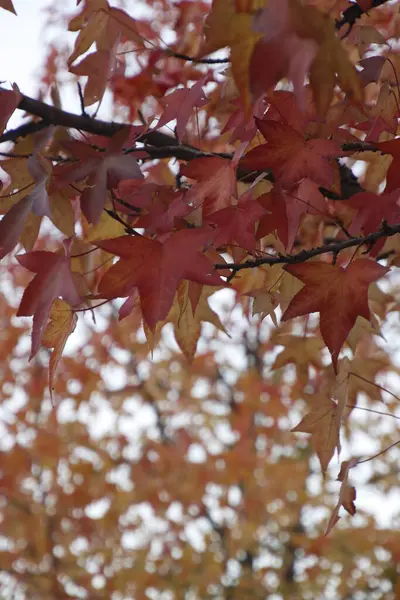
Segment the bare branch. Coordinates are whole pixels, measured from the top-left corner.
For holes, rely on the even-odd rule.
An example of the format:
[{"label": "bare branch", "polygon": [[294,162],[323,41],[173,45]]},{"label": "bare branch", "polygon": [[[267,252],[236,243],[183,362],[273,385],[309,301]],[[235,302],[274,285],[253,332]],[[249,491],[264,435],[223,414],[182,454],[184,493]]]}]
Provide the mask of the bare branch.
[{"label": "bare branch", "polygon": [[248,268],[254,268],[263,265],[286,264],[295,264],[304,262],[316,256],[331,253],[335,256],[343,250],[352,247],[366,245],[371,246],[378,240],[384,237],[392,237],[400,232],[400,223],[393,226],[384,224],[381,229],[368,235],[355,237],[342,241],[331,243],[308,250],[304,250],[292,255],[284,255],[280,254],[273,257],[256,258],[239,264],[234,263],[230,264],[214,264],[215,269],[230,269],[235,272]]}]

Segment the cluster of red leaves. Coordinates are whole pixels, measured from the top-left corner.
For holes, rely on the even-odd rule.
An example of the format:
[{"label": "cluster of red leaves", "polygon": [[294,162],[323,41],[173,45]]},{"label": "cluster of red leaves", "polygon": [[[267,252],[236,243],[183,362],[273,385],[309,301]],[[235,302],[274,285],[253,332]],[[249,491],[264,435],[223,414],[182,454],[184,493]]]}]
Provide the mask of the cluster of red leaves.
[{"label": "cluster of red leaves", "polygon": [[[229,46],[233,77],[240,94],[224,100],[231,78],[210,67],[181,66],[186,47],[155,51],[156,27],[108,4],[86,0],[68,28],[78,34],[67,65],[73,74],[88,77],[82,101],[85,107],[101,100],[107,87],[139,122],[123,127],[111,137],[74,135],[55,120],[57,127],[16,142],[11,157],[1,164],[10,179],[1,196],[0,250],[2,259],[21,243],[27,252],[17,255],[18,263],[36,275],[24,291],[17,315],[33,317],[31,358],[42,345],[53,348],[49,385],[52,390],[56,367],[69,334],[75,329],[78,312],[96,308],[96,302],[126,299],[119,309],[120,320],[140,310],[150,346],[155,344],[163,324],[172,321],[179,345],[189,360],[193,359],[203,320],[224,329],[206,299],[223,286],[255,298],[254,312],[270,315],[277,324],[276,309],[281,307],[283,322],[314,313],[320,313],[320,333],[331,355],[333,370],[337,374],[339,356],[359,317],[371,321],[368,295],[372,285],[390,270],[390,261],[384,266],[375,262],[387,235],[378,235],[375,246],[351,238],[398,224],[400,190],[399,169],[400,152],[396,129],[398,115],[378,111],[370,97],[388,81],[380,75],[385,63],[363,55],[360,44],[357,69],[352,63],[344,41],[336,34],[334,16],[299,0],[271,0],[267,3],[215,0],[205,21],[203,43],[198,45],[198,57]],[[317,452],[325,472],[335,448],[340,449],[339,436],[343,409],[332,390],[328,403],[296,429],[317,435]],[[382,163],[363,178],[364,191],[348,195],[342,175],[344,158],[354,162],[361,147],[369,126],[375,132],[366,139]],[[241,286],[238,270],[258,268],[270,258],[287,264],[275,280]],[[17,86],[1,92],[0,124],[3,129],[23,98]],[[65,236],[59,250],[42,250],[39,228],[45,217]],[[213,132],[211,119],[222,105],[228,118],[221,136]],[[136,55],[140,73],[128,77],[125,57],[130,51]],[[171,156],[181,160],[175,178],[168,164],[151,160]],[[352,514],[355,509],[346,486],[342,503]],[[160,129],[174,122],[175,137],[166,138]],[[273,89],[281,81],[293,83],[293,91]],[[337,243],[333,256],[329,252],[328,238]],[[382,194],[379,186],[386,176],[386,187]],[[389,168],[385,155],[394,157]],[[318,255],[312,253],[315,246],[322,247]],[[199,136],[201,148],[193,147]],[[2,7],[12,9],[8,1]]]}]

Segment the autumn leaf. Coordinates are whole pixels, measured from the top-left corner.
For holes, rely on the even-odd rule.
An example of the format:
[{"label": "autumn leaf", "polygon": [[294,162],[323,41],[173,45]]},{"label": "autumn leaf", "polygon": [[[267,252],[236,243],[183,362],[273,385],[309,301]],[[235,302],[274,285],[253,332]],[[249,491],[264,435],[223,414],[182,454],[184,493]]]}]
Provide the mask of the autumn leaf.
[{"label": "autumn leaf", "polygon": [[264,208],[267,214],[261,217],[257,231],[257,238],[261,238],[275,231],[288,252],[291,251],[293,247],[303,214],[315,214],[322,215],[327,212],[327,207],[324,198],[318,188],[317,184],[307,178],[303,178],[300,182],[289,191],[282,189],[277,183],[271,191],[258,197],[258,201]]},{"label": "autumn leaf", "polygon": [[306,263],[295,265],[286,265],[285,270],[301,280],[305,285],[296,295],[282,316],[282,320],[286,321],[295,317],[320,311],[320,328],[323,339],[331,354],[333,365],[336,372],[339,353],[358,315],[370,321],[370,313],[368,305],[368,291],[369,285],[391,270],[367,259],[359,259],[352,262],[346,269],[337,265],[321,263]]},{"label": "autumn leaf", "polygon": [[[394,225],[398,222],[400,214],[400,189],[391,192],[383,193],[379,195],[371,192],[361,192],[354,195],[346,201],[345,205],[350,207],[356,211],[348,228],[349,233],[353,235],[359,234],[361,229],[366,235],[378,230],[384,221],[389,225]],[[387,238],[383,237],[376,242],[371,252],[371,256],[376,256],[383,246]]]},{"label": "autumn leaf", "polygon": [[[165,321],[173,324],[176,342],[188,361],[191,362],[195,355],[201,332],[201,325],[204,321],[210,323],[222,332],[228,335],[218,316],[210,307],[208,301],[209,297],[218,290],[210,286],[202,286],[198,283],[186,281],[183,281],[179,284],[173,305]],[[195,293],[198,299],[194,307],[191,297]]]},{"label": "autumn leaf", "polygon": [[201,252],[202,247],[213,239],[209,230],[182,230],[171,235],[164,243],[142,237],[135,237],[125,236],[111,240],[98,241],[94,242],[97,246],[120,257],[119,261],[106,272],[99,284],[99,294],[106,298],[126,297],[132,295],[134,288],[138,288],[143,317],[148,326],[153,329],[158,321],[163,321],[166,317],[172,304],[179,283],[183,278],[205,285],[214,285],[219,286],[225,283],[213,270],[212,262]]},{"label": "autumn leaf", "polygon": [[70,267],[69,252],[71,241],[67,240],[64,244],[65,252],[33,251],[16,257],[20,265],[36,274],[25,290],[17,314],[19,316],[33,316],[32,343],[30,358],[34,357],[39,348],[53,301],[60,297],[73,307],[81,303],[81,298],[77,292]]},{"label": "autumn leaf", "polygon": [[299,182],[302,178],[307,177],[316,183],[329,189],[334,184],[337,165],[331,160],[342,155],[341,149],[334,141],[325,139],[313,139],[307,140],[296,130],[285,124],[270,120],[255,119],[258,128],[264,136],[266,143],[254,148],[247,153],[240,162],[240,166],[249,171],[255,170],[262,171],[272,170],[275,178],[283,188],[289,188]]},{"label": "autumn leaf", "polygon": [[254,47],[261,35],[251,30],[252,15],[241,11],[237,10],[238,4],[235,0],[213,0],[212,8],[205,21],[204,30],[206,41],[200,52],[200,57],[222,48],[229,46],[231,51],[231,62],[233,75],[242,100],[243,105],[247,110],[250,105],[250,95],[249,66]]},{"label": "autumn leaf", "polygon": [[312,404],[312,409],[300,422],[297,426],[292,429],[292,432],[306,433],[311,434],[311,441],[314,447],[320,462],[323,473],[325,473],[336,449],[340,448],[340,424],[337,417],[337,403],[327,397],[315,397],[310,400]]},{"label": "autumn leaf", "polygon": [[22,237],[28,223],[28,218],[32,212],[37,217],[41,217],[46,216],[51,218],[51,213],[48,194],[47,193],[46,184],[51,172],[51,164],[38,154],[29,157],[27,161],[27,168],[30,175],[35,181],[35,186],[31,193],[20,199],[5,215],[0,222],[0,258],[2,258],[14,249]]},{"label": "autumn leaf", "polygon": [[135,158],[130,154],[123,153],[123,147],[129,134],[128,130],[121,130],[110,140],[106,152],[99,152],[86,143],[78,141],[68,141],[63,144],[79,161],[55,167],[53,174],[53,191],[70,183],[87,179],[86,186],[81,195],[80,199],[82,212],[90,223],[95,224],[99,221],[101,214],[107,200],[107,188],[112,187],[117,187],[119,181],[130,179],[142,179],[143,175]]},{"label": "autumn leaf", "polygon": [[208,101],[204,93],[203,87],[207,82],[210,76],[206,75],[190,88],[178,89],[171,93],[165,96],[160,101],[165,108],[156,126],[156,130],[161,127],[176,119],[176,132],[178,140],[182,140],[184,136],[187,124],[195,109],[202,108]]},{"label": "autumn leaf", "polygon": [[195,207],[202,205],[202,210],[204,218],[217,211],[233,205],[232,197],[236,197],[237,193],[236,170],[233,161],[218,157],[202,157],[191,161],[189,164],[181,166],[181,174],[188,178],[196,180],[197,184],[192,187],[186,199],[190,203]]},{"label": "autumn leaf", "polygon": [[340,518],[339,513],[341,505],[352,517],[356,512],[355,502],[356,498],[356,492],[355,487],[350,485],[348,481],[350,469],[354,467],[357,463],[357,459],[350,459],[352,460],[342,462],[340,471],[337,480],[342,482],[339,493],[339,498],[328,523],[325,535],[328,535]]},{"label": "autumn leaf", "polygon": [[253,306],[252,311],[253,316],[257,314],[261,314],[261,318],[262,320],[266,318],[266,316],[270,316],[273,323],[275,327],[279,327],[278,326],[277,318],[275,312],[279,305],[279,295],[277,292],[260,289],[261,290],[254,290],[246,294],[254,298]]},{"label": "autumn leaf", "polygon": [[69,27],[69,31],[79,31],[78,36],[76,37],[73,51],[68,60],[68,66],[71,66],[74,61],[80,56],[88,51],[95,41],[99,50],[104,50],[112,48],[122,35],[127,39],[133,41],[140,46],[144,43],[138,32],[136,21],[124,11],[110,6],[107,0],[97,0],[94,2],[85,2],[82,12],[70,20]]},{"label": "autumn leaf", "polygon": [[336,35],[334,22],[314,6],[303,6],[296,0],[269,0],[264,9],[256,14],[253,24],[254,30],[264,35],[256,47],[251,62],[251,85],[257,96],[287,75],[293,82],[300,107],[304,109],[304,78],[309,70],[311,84],[318,112],[321,116],[325,114],[331,102],[336,82],[355,102],[361,102],[363,97],[362,87],[356,69],[350,62],[345,51]]},{"label": "autumn leaf", "polygon": [[49,370],[49,390],[52,399],[56,371],[69,335],[74,332],[78,319],[77,314],[72,310],[71,306],[61,299],[56,299],[53,303],[50,311],[49,322],[44,330],[41,342],[44,347],[53,348],[50,359]]},{"label": "autumn leaf", "polygon": [[386,175],[386,185],[385,192],[391,192],[396,190],[400,188],[400,170],[399,166],[400,162],[400,138],[390,140],[381,142],[375,144],[378,149],[382,152],[386,154],[391,154],[393,158]]},{"label": "autumn leaf", "polygon": [[[21,100],[21,94],[17,85],[13,83],[13,90],[0,90],[0,133],[2,133],[6,126],[9,119],[14,112],[18,106]],[[7,8],[12,12],[15,12],[11,3],[11,8]],[[2,8],[6,8],[5,6]]]},{"label": "autumn leaf", "polygon": [[88,78],[84,90],[84,106],[89,106],[96,102],[101,101],[104,95],[107,86],[112,76],[117,73],[123,67],[114,49],[108,50],[101,50],[91,53],[83,58],[79,63],[69,68],[69,71],[75,75]]},{"label": "autumn leaf", "polygon": [[9,11],[15,14],[17,14],[13,5],[13,4],[12,0],[0,0],[0,7]]},{"label": "autumn leaf", "polygon": [[322,340],[318,337],[314,336],[307,337],[291,335],[278,335],[273,338],[275,344],[283,345],[283,349],[276,357],[272,365],[272,370],[280,369],[289,364],[293,364],[296,369],[296,374],[299,381],[303,386],[307,385],[310,377],[310,366],[318,369],[322,368],[321,350],[323,346]]},{"label": "autumn leaf", "polygon": [[255,224],[266,211],[257,200],[253,199],[251,191],[239,197],[237,205],[227,207],[214,212],[204,219],[203,224],[216,229],[216,234],[214,240],[214,247],[232,244],[236,244],[240,247],[252,252],[256,249],[256,244],[254,232]]}]

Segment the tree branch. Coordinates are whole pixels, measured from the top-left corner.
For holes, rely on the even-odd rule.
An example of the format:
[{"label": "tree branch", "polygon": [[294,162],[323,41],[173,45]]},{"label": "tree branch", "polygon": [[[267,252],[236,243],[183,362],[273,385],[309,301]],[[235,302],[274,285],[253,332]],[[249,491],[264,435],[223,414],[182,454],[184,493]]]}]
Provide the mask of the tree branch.
[{"label": "tree branch", "polygon": [[385,4],[389,0],[371,0],[371,4],[369,9],[365,10],[358,4],[353,4],[343,11],[341,20],[336,20],[335,25],[336,29],[340,29],[342,26],[347,24],[349,27],[346,36],[350,32],[353,27],[355,23],[363,14],[367,14],[368,10]]},{"label": "tree branch", "polygon": [[345,249],[356,246],[367,245],[371,246],[378,240],[384,237],[391,237],[400,232],[400,223],[390,227],[384,223],[380,230],[364,236],[355,237],[342,241],[335,242],[307,250],[303,250],[294,255],[284,255],[280,254],[273,257],[256,258],[239,264],[234,263],[214,264],[215,269],[231,269],[233,273],[246,268],[254,268],[263,265],[286,264],[295,264],[304,262],[309,259],[323,254],[331,253],[335,256]]},{"label": "tree branch", "polygon": [[176,52],[172,50],[168,49],[167,48],[166,53],[170,56],[187,61],[198,64],[225,64],[230,62],[230,57],[220,58],[200,58],[192,57],[188,55]]}]

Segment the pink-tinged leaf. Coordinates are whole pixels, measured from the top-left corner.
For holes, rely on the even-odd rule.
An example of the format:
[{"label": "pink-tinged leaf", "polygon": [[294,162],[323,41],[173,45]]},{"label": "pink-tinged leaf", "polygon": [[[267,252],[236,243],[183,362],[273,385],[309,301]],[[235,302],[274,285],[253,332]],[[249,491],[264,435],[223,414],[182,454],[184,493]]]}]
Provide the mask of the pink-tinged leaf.
[{"label": "pink-tinged leaf", "polygon": [[255,46],[250,65],[250,86],[253,97],[256,100],[262,96],[281,79],[286,75],[292,80],[295,93],[300,110],[306,110],[306,90],[304,82],[318,51],[318,46],[314,40],[301,38],[294,34],[286,35],[284,45],[279,38],[269,41],[262,39]]},{"label": "pink-tinged leaf", "polygon": [[[9,119],[14,112],[18,106],[21,100],[22,96],[17,85],[13,83],[13,90],[0,90],[0,132],[1,134],[4,130]],[[11,12],[15,12],[13,8]]]},{"label": "pink-tinged leaf", "polygon": [[396,138],[388,141],[380,142],[375,144],[378,149],[382,152],[393,156],[393,160],[389,167],[386,177],[386,185],[385,192],[391,192],[395,190],[400,189],[400,138]]},{"label": "pink-tinged leaf", "polygon": [[66,253],[56,253],[45,251],[33,251],[16,257],[20,264],[36,274],[25,290],[17,314],[19,316],[33,316],[32,343],[31,358],[37,353],[48,318],[51,306],[54,300],[60,297],[72,306],[76,306],[82,301],[78,293],[71,273],[69,251],[66,244]]},{"label": "pink-tinged leaf", "polygon": [[47,182],[51,173],[52,167],[51,163],[39,154],[35,154],[28,159],[27,165],[29,173],[31,174],[36,183],[35,187],[29,195],[32,201],[32,212],[38,216],[46,216],[51,218],[51,212],[48,194],[47,191]]},{"label": "pink-tinged leaf", "polygon": [[285,188],[289,188],[296,184],[305,177],[324,187],[329,188],[334,184],[336,163],[331,159],[339,157],[343,154],[339,146],[331,140],[321,139],[311,139],[307,141],[300,133],[287,125],[270,120],[255,120],[258,128],[266,139],[266,143],[253,149],[241,160],[240,166],[250,171],[254,170],[265,171],[271,169],[276,180]]},{"label": "pink-tinged leaf", "polygon": [[257,12],[253,20],[253,30],[262,34],[263,38],[255,46],[250,65],[250,85],[254,100],[263,95],[282,78],[286,76],[292,80],[295,94],[301,111],[306,109],[306,95],[304,81],[319,50],[318,44],[314,40],[303,37],[299,37],[295,31],[291,29],[290,8],[287,0],[270,0],[263,9]]},{"label": "pink-tinged leaf", "polygon": [[386,56],[370,56],[370,57],[360,60],[358,64],[364,69],[359,73],[362,82],[364,87],[373,82],[377,83],[379,80],[383,66],[386,60]]},{"label": "pink-tinged leaf", "polygon": [[139,291],[141,307],[144,320],[150,329],[154,330],[156,323],[165,319],[171,307],[179,282],[184,278],[201,284],[221,286],[225,283],[213,269],[212,263],[200,250],[212,241],[212,234],[210,230],[201,230],[182,230],[172,234],[164,243],[142,237],[125,236],[114,239],[94,242],[97,246],[120,257],[119,261],[106,272],[99,284],[99,292],[104,298],[130,297],[135,287]]},{"label": "pink-tinged leaf", "polygon": [[105,153],[98,152],[85,143],[77,141],[63,143],[72,153],[80,159],[78,164],[74,163],[70,165],[60,165],[54,169],[54,185],[58,187],[87,178],[87,186],[81,194],[81,209],[88,221],[93,224],[97,223],[107,200],[107,189],[117,187],[119,181],[130,179],[142,179],[143,175],[135,158],[129,154],[124,154],[122,149],[129,132],[128,130],[119,132],[110,140],[108,148]]},{"label": "pink-tinged leaf", "polygon": [[195,109],[203,107],[208,101],[204,94],[203,87],[208,82],[209,76],[207,75],[195,83],[191,88],[179,89],[164,97],[161,101],[165,109],[158,122],[155,129],[157,129],[176,119],[176,132],[178,139],[182,139],[184,135],[186,126]]},{"label": "pink-tinged leaf", "polygon": [[257,238],[259,239],[275,231],[287,250],[290,251],[293,247],[301,220],[304,214],[325,214],[327,209],[324,197],[319,191],[317,184],[305,177],[300,183],[289,191],[284,190],[275,185],[271,191],[261,196],[257,199],[267,212],[267,214],[261,218],[257,232]]},{"label": "pink-tinged leaf", "polygon": [[20,240],[22,234],[29,214],[31,212],[33,200],[30,196],[26,196],[14,205],[4,216],[0,222],[0,259],[1,259],[14,249]]},{"label": "pink-tinged leaf", "polygon": [[336,373],[339,353],[358,316],[370,320],[370,313],[368,305],[368,286],[384,275],[390,270],[368,259],[359,259],[354,261],[345,269],[337,265],[313,262],[286,266],[285,270],[301,280],[305,285],[292,300],[282,317],[283,321],[315,312],[320,312],[320,328],[322,337],[332,356],[333,365]]},{"label": "pink-tinged leaf", "polygon": [[216,157],[202,157],[191,161],[189,164],[181,166],[181,174],[188,178],[196,180],[197,184],[192,187],[187,196],[187,200],[193,208],[203,205],[203,217],[205,218],[216,211],[233,205],[232,198],[236,198],[237,194],[236,170],[232,160]]},{"label": "pink-tinged leaf", "polygon": [[[362,229],[365,234],[369,234],[379,229],[384,221],[389,225],[394,225],[399,221],[400,213],[400,188],[391,192],[385,193],[379,195],[371,192],[362,192],[354,195],[345,202],[346,206],[349,206],[357,212],[354,216],[348,229],[349,233],[353,235],[358,235]],[[371,252],[371,256],[376,256],[382,248],[387,238],[384,237],[376,242]]]},{"label": "pink-tinged leaf", "polygon": [[32,192],[17,202],[4,216],[0,222],[0,260],[14,249],[20,240],[24,232],[28,217],[31,212],[39,217],[46,216],[51,217],[49,201],[46,187],[48,178],[51,171],[51,163],[38,154],[36,154],[28,158],[27,165],[30,174],[36,182],[36,184]]},{"label": "pink-tinged leaf", "polygon": [[[149,183],[142,186],[136,193],[130,196],[129,201],[134,207],[143,209],[135,222],[135,227],[144,228],[147,232],[160,234],[169,232],[174,229],[176,222],[193,211],[193,207],[189,205],[187,198],[188,194],[183,191],[176,191],[170,186],[165,186]],[[123,212],[127,212],[132,215],[135,212],[123,206]]]},{"label": "pink-tinged leaf", "polygon": [[[262,116],[263,111],[265,108],[263,101],[264,100],[258,101],[257,106],[254,107],[254,114],[250,117],[246,116],[245,112],[242,106],[239,98],[232,102],[237,108],[229,118],[226,124],[222,130],[221,134],[232,131],[230,142],[232,143],[237,140],[244,142],[250,142],[255,136],[257,132],[257,129],[254,122],[254,116],[259,116],[258,113]],[[263,104],[263,110],[260,110],[260,105]]]},{"label": "pink-tinged leaf", "polygon": [[269,1],[262,10],[257,11],[253,19],[252,27],[253,31],[257,32],[262,34],[264,39],[269,41],[279,37],[289,28],[290,24],[289,20],[290,18],[289,4],[288,0],[269,0]]},{"label": "pink-tinged leaf", "polygon": [[254,231],[255,223],[266,213],[260,203],[253,199],[250,194],[244,194],[245,198],[239,198],[238,205],[225,208],[211,214],[205,219],[203,225],[215,228],[214,247],[230,244],[236,245],[247,250],[252,253],[256,248],[255,232]]}]

